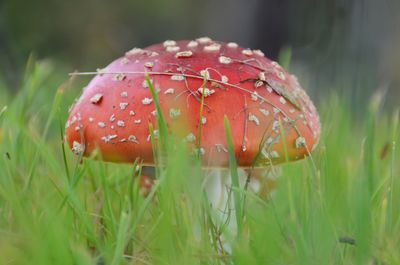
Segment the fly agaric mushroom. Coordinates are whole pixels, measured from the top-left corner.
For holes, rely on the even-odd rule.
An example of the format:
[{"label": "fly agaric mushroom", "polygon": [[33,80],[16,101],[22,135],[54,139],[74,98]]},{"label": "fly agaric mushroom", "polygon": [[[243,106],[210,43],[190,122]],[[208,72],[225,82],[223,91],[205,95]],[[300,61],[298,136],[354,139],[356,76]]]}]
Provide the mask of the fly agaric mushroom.
[{"label": "fly agaric mushroom", "polygon": [[[139,157],[144,165],[154,165],[152,145],[149,135],[149,122],[156,129],[157,115],[154,102],[145,79],[146,73],[158,94],[159,103],[169,128],[178,128],[183,139],[193,148],[200,151],[204,167],[228,167],[228,158],[224,127],[224,115],[228,118],[231,126],[233,143],[238,166],[246,168],[255,167],[263,167],[289,160],[298,160],[309,154],[318,142],[320,134],[320,126],[318,114],[311,100],[300,86],[296,77],[288,73],[277,63],[265,57],[260,50],[243,49],[233,42],[227,43],[214,41],[206,37],[195,40],[168,41],[150,46],[144,49],[136,48],[132,49],[103,69],[98,70],[97,74],[85,89],[82,95],[71,109],[66,128],[66,138],[74,153],[89,156],[95,149],[99,150],[104,160],[115,162],[133,162]],[[200,120],[201,99],[204,96],[204,109]],[[197,134],[201,123],[202,135]]]}]

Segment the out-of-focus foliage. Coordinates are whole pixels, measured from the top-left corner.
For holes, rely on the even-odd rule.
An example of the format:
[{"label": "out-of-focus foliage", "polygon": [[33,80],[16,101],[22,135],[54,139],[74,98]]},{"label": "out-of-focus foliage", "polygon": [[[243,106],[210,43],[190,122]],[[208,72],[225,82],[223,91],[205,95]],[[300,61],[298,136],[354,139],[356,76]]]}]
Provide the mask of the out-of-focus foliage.
[{"label": "out-of-focus foliage", "polygon": [[293,56],[291,68],[293,72],[301,75],[303,83],[313,96],[320,95],[331,88],[346,90],[349,96],[359,104],[369,97],[372,91],[380,87],[387,89],[389,94],[397,95],[399,70],[399,52],[398,27],[400,12],[400,1],[396,0],[304,0],[300,1],[288,0],[205,0],[201,1],[189,0],[150,0],[146,1],[134,0],[109,1],[101,0],[72,0],[68,1],[46,0],[27,1],[23,0],[3,0],[0,4],[0,66],[7,77],[7,82],[18,88],[17,77],[30,52],[36,52],[40,58],[53,58],[73,69],[94,69],[103,66],[133,46],[145,46],[168,39],[178,39],[193,38],[206,35],[218,40],[227,41],[235,41],[244,46],[262,49],[268,57],[276,59],[282,47],[291,47]]}]

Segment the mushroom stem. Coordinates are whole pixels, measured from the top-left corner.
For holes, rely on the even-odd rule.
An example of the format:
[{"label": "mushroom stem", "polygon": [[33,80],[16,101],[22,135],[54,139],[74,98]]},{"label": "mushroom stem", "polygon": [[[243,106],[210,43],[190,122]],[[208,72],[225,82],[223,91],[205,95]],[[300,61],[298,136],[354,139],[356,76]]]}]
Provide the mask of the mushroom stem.
[{"label": "mushroom stem", "polygon": [[141,194],[145,197],[147,197],[149,194],[155,182],[155,168],[151,166],[143,166],[141,170],[141,174],[139,177],[139,190]]},{"label": "mushroom stem", "polygon": [[[204,186],[209,200],[212,207],[224,213],[227,207],[232,209],[233,205],[228,205],[230,200],[230,187],[232,186],[230,172],[226,169],[213,169],[208,171],[206,177]],[[244,169],[239,167],[238,171],[240,187],[256,194],[263,199],[267,199],[270,194],[274,189],[276,185],[277,171],[268,168]]]},{"label": "mushroom stem", "polygon": [[[280,168],[276,166],[273,168],[254,168],[238,169],[240,186],[247,190],[249,190],[262,198],[262,199],[266,200],[276,186],[276,179],[280,174]],[[206,175],[204,186],[206,192],[209,200],[213,208],[220,210],[223,212],[227,205],[229,198],[229,192],[231,184],[231,179],[229,170],[225,169],[208,169],[203,171]],[[139,188],[141,193],[145,196],[149,194],[153,186],[156,177],[155,168],[152,166],[143,166],[141,170],[141,174],[139,182]]]},{"label": "mushroom stem", "polygon": [[[237,235],[238,231],[238,225],[233,215],[235,210],[234,202],[232,196],[232,183],[229,169],[212,169],[207,171],[204,186],[213,214],[213,220],[217,226],[226,227],[227,233],[233,236]],[[250,169],[238,168],[239,184],[241,188],[247,189],[248,192],[254,193],[261,197],[263,200],[267,200],[273,191],[276,185],[276,172],[280,172],[269,168],[262,168]],[[246,197],[242,197],[243,199],[242,203],[246,203]],[[223,234],[221,240],[226,243]]]}]

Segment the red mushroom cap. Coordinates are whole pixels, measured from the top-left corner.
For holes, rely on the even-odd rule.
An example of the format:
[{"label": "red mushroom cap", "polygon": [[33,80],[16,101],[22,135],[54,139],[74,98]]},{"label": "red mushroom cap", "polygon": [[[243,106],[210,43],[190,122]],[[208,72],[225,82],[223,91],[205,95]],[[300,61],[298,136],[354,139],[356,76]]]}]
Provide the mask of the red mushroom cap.
[{"label": "red mushroom cap", "polygon": [[[104,160],[118,162],[132,162],[139,158],[146,164],[154,164],[151,142],[149,138],[149,122],[156,128],[156,116],[155,106],[145,79],[145,72],[148,74],[157,93],[161,109],[169,128],[179,128],[182,138],[195,149],[197,144],[202,92],[204,95],[204,105],[202,122],[201,151],[205,166],[227,166],[228,160],[224,127],[224,115],[230,120],[235,152],[239,166],[263,165],[285,161],[285,143],[289,160],[297,160],[310,153],[319,140],[320,132],[319,117],[313,104],[294,76],[289,74],[277,63],[265,57],[261,51],[240,48],[236,43],[226,43],[214,41],[208,38],[200,38],[194,41],[168,41],[150,46],[145,49],[134,48],[105,68],[101,69],[85,89],[81,97],[72,108],[67,122],[66,137],[74,153],[89,156],[97,147],[101,153]],[[280,139],[284,134],[285,142]],[[203,89],[204,78],[207,80]]]}]

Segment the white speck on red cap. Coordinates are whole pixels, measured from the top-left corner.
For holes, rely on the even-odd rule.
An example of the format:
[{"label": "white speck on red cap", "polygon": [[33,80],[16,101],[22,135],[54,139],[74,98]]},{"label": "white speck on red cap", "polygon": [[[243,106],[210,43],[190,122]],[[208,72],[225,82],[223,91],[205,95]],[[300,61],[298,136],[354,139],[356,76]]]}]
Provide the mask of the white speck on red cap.
[{"label": "white speck on red cap", "polygon": [[151,98],[146,97],[142,100],[142,104],[144,105],[148,105],[152,103],[153,99]]},{"label": "white speck on red cap", "polygon": [[221,82],[226,84],[226,82],[227,84],[229,80],[227,76],[223,75],[221,77]]},{"label": "white speck on red cap", "polygon": [[141,54],[144,52],[143,49],[137,48],[136,47],[132,49],[125,53],[126,56],[131,56]]},{"label": "white speck on red cap", "polygon": [[208,97],[215,93],[215,90],[213,89],[206,88],[201,87],[197,89],[199,90],[198,91],[199,93],[204,95],[204,97]]},{"label": "white speck on red cap", "polygon": [[172,75],[171,78],[171,80],[176,81],[181,81],[185,80],[185,76],[181,74],[175,74],[177,75]]},{"label": "white speck on red cap", "polygon": [[264,82],[260,80],[257,80],[257,82],[256,80],[254,84],[255,88],[259,88],[264,85]]},{"label": "white speck on red cap", "polygon": [[266,81],[266,77],[265,72],[259,72],[258,76],[259,80],[264,81]]},{"label": "white speck on red cap", "polygon": [[253,55],[253,51],[252,51],[249,49],[244,49],[243,51],[242,49],[242,54],[247,55],[245,56],[249,56]]},{"label": "white speck on red cap", "polygon": [[261,108],[259,110],[264,116],[268,116],[269,115],[269,111],[265,109]]},{"label": "white speck on red cap", "polygon": [[230,42],[226,45],[230,48],[238,48],[238,44],[234,42]]},{"label": "white speck on red cap", "polygon": [[206,79],[209,79],[210,78],[210,74],[208,70],[206,69],[200,71],[200,75]]},{"label": "white speck on red cap", "polygon": [[194,142],[196,140],[196,136],[192,133],[189,133],[185,138],[187,142]]},{"label": "white speck on red cap", "polygon": [[254,122],[257,126],[260,125],[260,122],[257,116],[251,113],[249,113],[248,118],[248,120]]},{"label": "white speck on red cap", "polygon": [[182,52],[177,52],[175,55],[176,58],[185,58],[190,57],[194,54],[193,53],[192,51],[180,51]]},{"label": "white speck on red cap", "polygon": [[107,135],[102,137],[101,139],[106,143],[107,143],[116,138],[117,138],[117,135],[113,134],[115,135]]},{"label": "white speck on red cap", "polygon": [[121,73],[116,73],[118,74],[114,74],[112,78],[113,81],[123,81],[126,77],[127,76]]},{"label": "white speck on red cap", "polygon": [[259,97],[258,93],[255,91],[254,90],[251,94],[251,98],[253,101],[257,101]]},{"label": "white speck on red cap", "polygon": [[125,127],[125,122],[121,120],[118,120],[117,123],[118,126],[121,127]]},{"label": "white speck on red cap", "polygon": [[120,62],[122,64],[120,65],[125,65],[129,63],[130,61],[128,58],[124,57],[123,57]]},{"label": "white speck on red cap", "polygon": [[209,52],[219,51],[221,47],[221,45],[217,43],[212,43],[214,44],[211,44],[207,46],[204,47],[204,51]]},{"label": "white speck on red cap", "polygon": [[169,113],[170,118],[172,119],[176,119],[181,115],[181,111],[180,109],[170,108]]},{"label": "white speck on red cap", "polygon": [[219,58],[219,62],[223,64],[230,64],[232,61],[232,59],[228,57],[224,56],[220,56]]},{"label": "white speck on red cap", "polygon": [[261,50],[257,49],[258,50],[253,50],[253,53],[259,56],[263,56],[262,57],[265,55]]},{"label": "white speck on red cap", "polygon": [[72,147],[72,152],[77,155],[79,155],[83,153],[84,151],[84,145],[83,145],[80,143],[76,141],[74,141]]},{"label": "white speck on red cap", "polygon": [[135,143],[139,143],[136,137],[137,136],[131,135],[129,135],[128,138],[129,141]]},{"label": "white speck on red cap", "polygon": [[202,38],[198,38],[196,39],[198,43],[202,44],[206,44],[212,42],[211,38],[207,37],[200,37]]},{"label": "white speck on red cap", "polygon": [[169,88],[165,90],[164,94],[167,94],[165,95],[170,94],[174,94],[175,90],[174,88]]},{"label": "white speck on red cap", "polygon": [[145,62],[144,65],[145,67],[150,68],[154,67],[154,62]]},{"label": "white speck on red cap", "polygon": [[103,94],[99,93],[96,94],[90,98],[90,102],[94,104],[95,104],[99,103],[102,99],[103,98]]},{"label": "white speck on red cap", "polygon": [[172,46],[176,46],[177,42],[176,44],[176,41],[172,40],[167,40],[163,42],[163,46],[165,47]]},{"label": "white speck on red cap", "polygon": [[167,52],[178,52],[180,49],[180,47],[178,46],[167,46],[166,49]]},{"label": "white speck on red cap", "polygon": [[125,102],[121,102],[119,105],[121,110],[125,110],[127,107],[129,103]]},{"label": "white speck on red cap", "polygon": [[194,48],[198,46],[198,42],[196,41],[190,41],[187,45],[188,48]]}]

